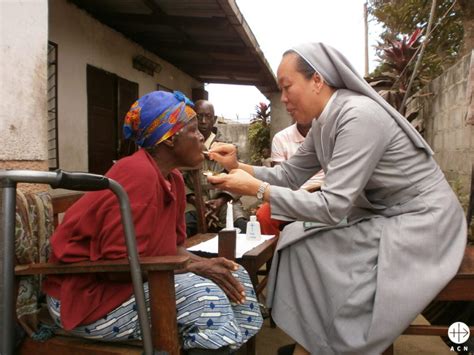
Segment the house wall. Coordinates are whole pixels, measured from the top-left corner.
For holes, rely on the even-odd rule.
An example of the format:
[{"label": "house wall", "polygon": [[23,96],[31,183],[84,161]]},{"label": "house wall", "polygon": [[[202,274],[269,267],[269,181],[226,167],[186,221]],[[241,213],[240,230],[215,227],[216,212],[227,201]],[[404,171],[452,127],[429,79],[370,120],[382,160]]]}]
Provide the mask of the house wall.
[{"label": "house wall", "polygon": [[285,105],[280,101],[281,93],[279,92],[274,92],[267,95],[269,99],[271,104],[271,135],[272,139],[276,133],[289,126],[293,123],[293,120],[286,110]]},{"label": "house wall", "polygon": [[[47,64],[46,60],[47,46],[47,23],[48,9],[46,1],[0,1],[0,98],[0,169],[6,168],[47,170],[47,156],[46,125],[47,121],[46,98],[46,82]],[[14,290],[6,289],[4,277],[5,237],[2,232],[0,236],[0,309],[0,332],[13,324],[3,324],[5,311],[3,305],[7,293]],[[5,206],[0,206],[0,214],[3,215]],[[36,185],[36,189],[44,189],[44,185]]]},{"label": "house wall", "polygon": [[2,18],[0,22],[0,42],[1,46],[0,65],[0,108],[0,140],[2,144],[0,148],[0,168],[26,168],[47,169],[47,106],[46,91],[47,63],[47,29],[48,9],[46,1],[0,1],[0,11]]},{"label": "house wall", "polygon": [[425,129],[424,134],[425,138],[435,152],[435,158],[463,203],[466,204],[465,198],[469,197],[471,176],[471,171],[474,155],[474,126],[467,122],[469,106],[473,99],[474,71],[473,57],[472,53],[465,56],[453,66],[433,81],[419,93],[419,98],[409,105],[418,109],[419,113],[417,120],[421,119]]},{"label": "house wall", "polygon": [[[87,132],[87,106],[86,69],[89,64],[139,84],[139,92],[140,96],[157,89],[157,84],[163,85],[171,89],[179,90],[191,97],[193,88],[203,87],[201,83],[145,49],[116,31],[104,25],[79,8],[65,0],[49,0],[49,40],[58,45],[58,108],[59,150],[60,168],[68,170],[78,170],[87,171],[88,167]],[[161,72],[155,73],[153,77],[143,72],[134,69],[132,65],[132,57],[141,54],[163,66]]]}]

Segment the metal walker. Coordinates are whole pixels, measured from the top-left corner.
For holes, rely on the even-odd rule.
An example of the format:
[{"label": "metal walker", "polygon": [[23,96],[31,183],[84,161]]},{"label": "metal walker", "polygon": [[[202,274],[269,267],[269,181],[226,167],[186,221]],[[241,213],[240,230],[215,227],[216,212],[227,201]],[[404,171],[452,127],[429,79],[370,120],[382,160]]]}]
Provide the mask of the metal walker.
[{"label": "metal walker", "polygon": [[135,233],[128,196],[122,186],[117,182],[104,176],[94,174],[69,172],[58,170],[54,172],[23,170],[0,170],[0,188],[2,188],[2,202],[3,210],[0,216],[1,236],[4,242],[3,267],[3,313],[1,318],[2,330],[0,355],[14,355],[14,335],[15,313],[14,285],[15,225],[16,201],[16,191],[17,183],[34,183],[49,184],[53,189],[60,188],[83,191],[95,191],[109,189],[116,195],[119,201],[123,227],[125,232],[125,239],[132,280],[133,288],[137,306],[137,310],[145,354],[150,355],[159,353],[153,348],[145,301],[145,297],[136,244]]}]

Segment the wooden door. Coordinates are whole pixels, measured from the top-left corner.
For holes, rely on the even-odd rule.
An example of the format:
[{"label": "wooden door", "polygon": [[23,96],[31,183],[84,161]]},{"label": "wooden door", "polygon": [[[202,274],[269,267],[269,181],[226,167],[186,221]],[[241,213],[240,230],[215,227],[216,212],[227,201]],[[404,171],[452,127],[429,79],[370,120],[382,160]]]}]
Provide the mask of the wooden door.
[{"label": "wooden door", "polygon": [[88,65],[87,68],[87,88],[88,110],[88,154],[89,172],[99,174],[103,174],[112,166],[113,162],[117,157],[117,134],[116,109],[117,105],[116,100],[116,76],[113,74]]},{"label": "wooden door", "polygon": [[88,125],[88,156],[89,172],[99,174],[105,174],[115,161],[122,157],[133,153],[136,149],[134,143],[123,140],[122,128],[124,116],[132,104],[138,97],[138,84],[121,78],[114,74],[88,65],[87,70]]},{"label": "wooden door", "polygon": [[127,80],[122,78],[118,78],[117,84],[118,108],[117,118],[118,124],[118,130],[117,134],[118,138],[118,153],[117,159],[133,154],[137,149],[136,144],[132,140],[123,138],[123,124],[126,113],[129,111],[131,105],[137,100],[138,96],[138,84]]}]

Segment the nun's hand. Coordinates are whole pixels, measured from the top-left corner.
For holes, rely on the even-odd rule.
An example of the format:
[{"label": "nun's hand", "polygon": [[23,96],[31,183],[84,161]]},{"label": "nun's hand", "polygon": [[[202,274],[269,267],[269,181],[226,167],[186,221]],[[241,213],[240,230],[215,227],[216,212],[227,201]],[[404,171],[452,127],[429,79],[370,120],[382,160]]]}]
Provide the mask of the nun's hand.
[{"label": "nun's hand", "polygon": [[255,196],[262,182],[246,172],[246,171],[239,169],[235,169],[226,174],[222,174],[215,176],[208,176],[208,182],[213,186],[218,189],[229,191],[236,194],[243,195]]},{"label": "nun's hand", "polygon": [[226,143],[216,142],[211,147],[208,154],[210,160],[214,160],[221,164],[227,171],[238,168],[239,164],[237,158],[237,149],[235,145]]}]

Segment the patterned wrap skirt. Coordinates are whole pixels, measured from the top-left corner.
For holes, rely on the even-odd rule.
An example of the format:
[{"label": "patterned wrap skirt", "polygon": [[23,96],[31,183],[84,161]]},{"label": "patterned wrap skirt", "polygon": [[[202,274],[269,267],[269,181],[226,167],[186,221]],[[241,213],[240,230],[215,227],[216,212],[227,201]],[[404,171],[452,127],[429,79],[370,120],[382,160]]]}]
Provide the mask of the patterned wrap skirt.
[{"label": "patterned wrap skirt", "polygon": [[[193,348],[216,349],[227,346],[233,349],[239,348],[260,330],[263,322],[257,298],[248,274],[241,266],[233,275],[245,287],[246,301],[241,305],[230,302],[227,296],[214,282],[192,273],[175,274],[175,286],[178,329],[182,337],[183,349]],[[119,341],[141,339],[135,298],[133,294],[128,300],[102,318],[91,324],[79,326],[69,332],[74,335],[84,338],[107,341]],[[61,327],[60,314],[60,301],[49,296],[47,300],[49,312],[57,325]],[[148,283],[144,283],[144,287],[147,306],[149,311],[149,298]]]}]

